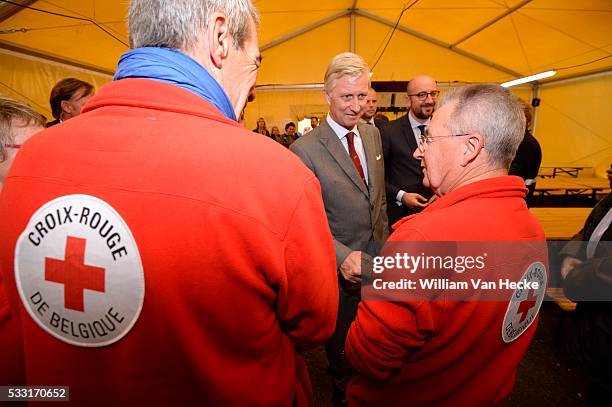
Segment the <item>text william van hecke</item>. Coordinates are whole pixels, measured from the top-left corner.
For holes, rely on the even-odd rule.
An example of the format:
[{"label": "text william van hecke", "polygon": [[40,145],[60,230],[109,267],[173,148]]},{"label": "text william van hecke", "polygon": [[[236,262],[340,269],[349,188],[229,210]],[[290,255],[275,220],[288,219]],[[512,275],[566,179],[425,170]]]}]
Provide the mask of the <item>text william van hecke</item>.
[{"label": "text william van hecke", "polygon": [[[425,290],[460,290],[475,289],[486,290],[509,289],[513,290],[520,289],[539,289],[539,282],[535,281],[522,280],[517,282],[506,278],[501,278],[497,281],[488,281],[481,279],[471,278],[467,281],[455,281],[444,278],[433,278],[429,279],[418,279],[418,288]],[[417,289],[417,281],[403,278],[396,281],[385,281],[382,279],[375,279],[373,282],[373,288],[380,290],[380,289],[403,290],[407,289],[412,290]]]}]

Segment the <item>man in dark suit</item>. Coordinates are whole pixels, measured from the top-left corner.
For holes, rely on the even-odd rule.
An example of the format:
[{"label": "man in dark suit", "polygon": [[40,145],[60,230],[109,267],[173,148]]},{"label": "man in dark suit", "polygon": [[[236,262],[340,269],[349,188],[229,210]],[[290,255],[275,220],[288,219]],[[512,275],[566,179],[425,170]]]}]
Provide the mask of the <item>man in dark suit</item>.
[{"label": "man in dark suit", "polygon": [[354,319],[359,301],[362,264],[371,264],[371,257],[377,255],[377,250],[387,238],[388,233],[384,179],[383,153],[379,132],[374,126],[358,123],[366,102],[369,86],[369,68],[361,57],[352,53],[342,53],[333,58],[325,74],[325,96],[330,109],[326,119],[306,136],[293,143],[290,147],[315,174],[319,180],[328,221],[334,240],[340,290],[339,295],[339,309],[336,330],[326,347],[334,389],[334,404],[339,405],[346,403],[344,390],[348,374],[343,359],[345,338],[351,323]]},{"label": "man in dark suit", "polygon": [[[579,367],[592,378],[586,406],[607,406],[612,398],[612,243],[612,193],[610,193],[595,206],[585,222],[584,227],[563,248],[560,253],[562,259],[561,274],[564,279],[563,285],[565,296],[578,303],[573,320],[573,328],[566,333],[565,341],[567,350]],[[612,189],[612,163],[606,172]]]},{"label": "man in dark suit", "polygon": [[437,83],[433,78],[426,76],[417,76],[410,81],[407,88],[407,98],[410,106],[409,111],[406,115],[396,120],[392,121],[381,129],[381,136],[383,146],[385,165],[386,192],[389,227],[402,218],[418,211],[427,206],[433,194],[431,190],[423,186],[423,174],[420,161],[412,157],[420,142],[420,137],[426,130],[434,110],[438,94]]},{"label": "man in dark suit", "polygon": [[529,191],[525,199],[530,206],[536,185],[536,178],[538,174],[542,159],[542,153],[540,145],[537,139],[532,135],[530,130],[532,118],[531,106],[520,98],[526,120],[526,126],[523,140],[519,146],[515,157],[510,166],[509,175],[515,175],[519,176],[525,180],[525,184]]}]

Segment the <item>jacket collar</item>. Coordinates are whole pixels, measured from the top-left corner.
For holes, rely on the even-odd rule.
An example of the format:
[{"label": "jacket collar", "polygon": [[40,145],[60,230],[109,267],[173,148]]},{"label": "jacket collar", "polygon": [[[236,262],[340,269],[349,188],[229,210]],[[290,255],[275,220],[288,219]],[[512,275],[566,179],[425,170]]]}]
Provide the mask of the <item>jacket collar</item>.
[{"label": "jacket collar", "polygon": [[460,187],[437,199],[429,206],[419,213],[404,218],[394,224],[392,229],[397,229],[400,225],[414,217],[453,206],[461,202],[474,198],[491,198],[512,197],[524,199],[528,191],[522,178],[515,176],[501,176],[482,180]]},{"label": "jacket collar", "polygon": [[202,117],[238,127],[243,127],[243,125],[227,118],[214,106],[200,97],[186,90],[173,85],[149,79],[124,79],[106,84],[100,88],[96,93],[84,106],[83,113],[110,106],[121,106],[157,110]]}]

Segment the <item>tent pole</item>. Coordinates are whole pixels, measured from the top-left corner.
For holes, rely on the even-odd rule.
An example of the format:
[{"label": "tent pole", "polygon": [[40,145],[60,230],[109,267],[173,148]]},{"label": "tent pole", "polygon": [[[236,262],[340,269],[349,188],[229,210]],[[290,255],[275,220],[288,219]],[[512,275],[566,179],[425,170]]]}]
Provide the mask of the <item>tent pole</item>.
[{"label": "tent pole", "polygon": [[[535,138],[537,121],[538,116],[539,106],[535,107],[531,106],[533,107],[532,122],[532,134]],[[540,97],[540,85],[536,83],[532,85],[532,95],[531,99],[538,98]]]},{"label": "tent pole", "polygon": [[534,0],[523,0],[522,2],[513,7],[509,9],[505,12],[484,24],[452,44],[451,45],[453,48],[470,38],[479,33],[500,20],[513,13],[524,6]]},{"label": "tent pole", "polygon": [[[398,30],[416,37],[430,43],[446,49],[477,62],[495,69],[516,78],[524,76],[523,74],[512,70],[504,66],[500,65],[482,57],[459,48],[453,48],[452,45],[412,29],[400,24],[396,26]],[[395,27],[395,22],[389,20],[379,16],[363,10],[356,10],[355,13],[361,16],[391,27]]]},{"label": "tent pole", "polygon": [[350,15],[350,41],[349,48],[350,52],[355,52],[355,34],[356,36],[355,27],[355,19],[356,21],[355,13],[352,12]]},{"label": "tent pole", "polygon": [[260,51],[263,52],[267,50],[290,40],[296,37],[318,28],[324,25],[337,19],[345,16],[350,14],[351,10],[347,9],[334,14],[294,31],[280,36],[273,40],[265,44],[260,47]]},{"label": "tent pole", "polygon": [[304,84],[282,85],[260,85],[256,86],[256,92],[275,91],[282,91],[305,90],[318,90],[324,88],[324,83],[314,83],[310,84]]},{"label": "tent pole", "polygon": [[358,0],[354,0],[351,8],[350,9],[351,14],[350,15],[350,41],[349,48],[350,52],[351,52],[355,53],[355,48],[356,26],[356,17],[355,13],[357,9],[357,4]]},{"label": "tent pole", "polygon": [[38,0],[24,0],[22,1],[18,1],[23,7],[12,5],[6,3],[3,5],[7,8],[5,12],[0,13],[0,23],[5,21],[14,15],[20,12],[37,1]]},{"label": "tent pole", "polygon": [[540,81],[541,86],[546,87],[553,85],[559,85],[565,83],[569,83],[577,81],[606,75],[612,73],[612,66],[586,72],[570,75],[556,79],[554,79],[547,81]]},{"label": "tent pole", "polygon": [[61,64],[70,68],[74,68],[87,71],[91,73],[105,75],[112,77],[114,76],[114,71],[107,70],[96,66],[85,64],[54,56],[45,54],[39,52],[0,41],[0,51],[4,50],[8,53],[27,58],[32,58],[46,62]]}]

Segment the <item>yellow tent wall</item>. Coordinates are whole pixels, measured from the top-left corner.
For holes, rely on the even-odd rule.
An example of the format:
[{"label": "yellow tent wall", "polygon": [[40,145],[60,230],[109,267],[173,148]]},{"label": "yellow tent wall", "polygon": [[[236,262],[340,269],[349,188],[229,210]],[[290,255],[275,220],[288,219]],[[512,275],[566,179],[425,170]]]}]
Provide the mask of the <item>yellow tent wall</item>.
[{"label": "yellow tent wall", "polygon": [[111,76],[103,75],[57,63],[39,59],[34,57],[20,56],[4,50],[0,50],[0,92],[21,100],[29,104],[38,111],[46,116],[48,120],[53,120],[49,104],[49,97],[52,87],[60,80],[67,77],[74,77],[90,83],[97,89],[104,84],[112,80]]},{"label": "yellow tent wall", "polygon": [[579,166],[595,167],[600,161],[609,158],[612,162],[612,72],[587,78],[566,81],[542,86],[540,94],[541,104],[538,110],[535,134],[542,147],[543,153],[543,165],[573,164]]},{"label": "yellow tent wall", "polygon": [[320,115],[327,113],[327,105],[323,95],[323,89],[301,89],[299,90],[280,90],[260,91],[256,93],[256,98],[254,102],[248,104],[245,113],[245,126],[249,129],[255,129],[258,117],[264,117],[268,130],[277,125],[283,134],[285,124],[290,121],[297,121],[307,115],[315,114]]}]

